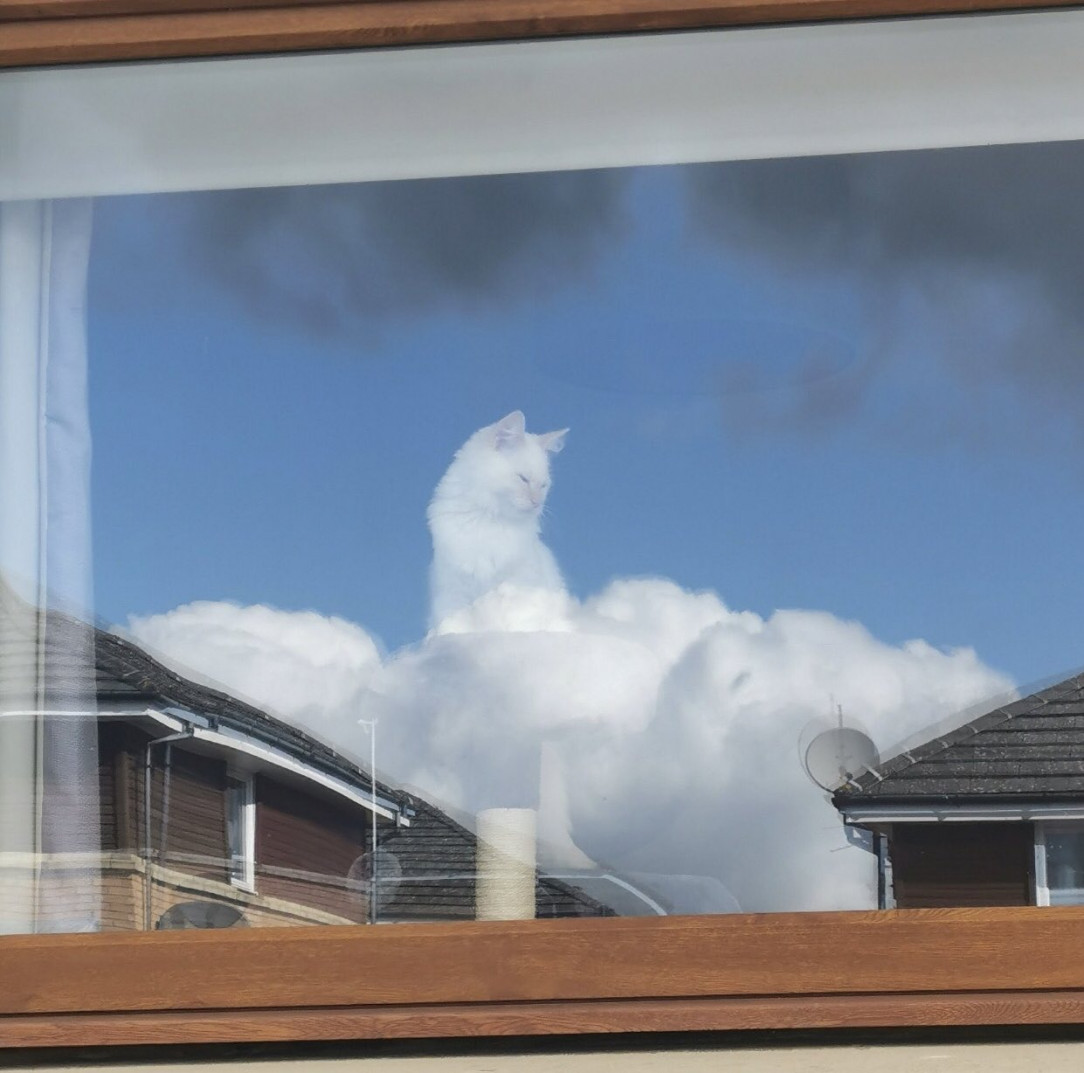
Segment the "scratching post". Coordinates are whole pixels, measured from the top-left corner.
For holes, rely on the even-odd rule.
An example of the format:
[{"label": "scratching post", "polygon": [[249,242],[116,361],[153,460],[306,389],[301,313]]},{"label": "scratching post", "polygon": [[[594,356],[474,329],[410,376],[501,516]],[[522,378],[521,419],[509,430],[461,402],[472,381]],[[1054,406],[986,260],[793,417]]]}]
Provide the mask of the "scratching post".
[{"label": "scratching post", "polygon": [[477,813],[476,916],[478,920],[500,920],[533,919],[536,913],[535,896],[536,874],[536,814],[533,809],[491,808]]}]

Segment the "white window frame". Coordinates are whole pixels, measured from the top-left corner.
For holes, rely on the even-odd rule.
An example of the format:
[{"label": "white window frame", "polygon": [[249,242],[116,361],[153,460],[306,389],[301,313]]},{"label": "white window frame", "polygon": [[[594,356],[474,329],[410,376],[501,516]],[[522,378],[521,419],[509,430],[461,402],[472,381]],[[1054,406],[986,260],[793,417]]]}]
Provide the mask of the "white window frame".
[{"label": "white window frame", "polygon": [[1033,825],[1033,845],[1034,849],[1032,882],[1033,892],[1033,902],[1035,906],[1050,906],[1046,856],[1046,834],[1047,824],[1036,821]]},{"label": "white window frame", "polygon": [[[1035,837],[1034,880],[1035,906],[1052,906],[1047,852],[1048,848],[1047,835],[1056,832],[1076,832],[1084,834],[1084,821],[1063,821],[1034,822]],[[1076,888],[1082,891],[1080,901],[1062,904],[1084,905],[1084,888]]]},{"label": "white window frame", "polygon": [[[256,837],[256,825],[257,819],[255,797],[254,777],[253,773],[230,768],[227,773],[227,844],[229,855],[229,877],[232,885],[249,893],[255,893]],[[229,838],[230,824],[230,796],[235,787],[240,790],[241,801],[238,817],[240,833],[240,854],[233,853],[233,841]]]}]

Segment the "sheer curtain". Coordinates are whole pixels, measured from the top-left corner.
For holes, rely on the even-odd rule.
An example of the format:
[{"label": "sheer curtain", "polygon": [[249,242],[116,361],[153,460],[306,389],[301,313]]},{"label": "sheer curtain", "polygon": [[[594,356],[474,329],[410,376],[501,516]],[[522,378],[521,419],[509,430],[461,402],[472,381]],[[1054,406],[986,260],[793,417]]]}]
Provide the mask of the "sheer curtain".
[{"label": "sheer curtain", "polygon": [[0,850],[0,931],[85,930],[95,928],[98,917],[98,852],[97,763],[90,546],[90,433],[87,407],[86,278],[91,232],[91,201],[11,201],[0,206],[0,554]]}]

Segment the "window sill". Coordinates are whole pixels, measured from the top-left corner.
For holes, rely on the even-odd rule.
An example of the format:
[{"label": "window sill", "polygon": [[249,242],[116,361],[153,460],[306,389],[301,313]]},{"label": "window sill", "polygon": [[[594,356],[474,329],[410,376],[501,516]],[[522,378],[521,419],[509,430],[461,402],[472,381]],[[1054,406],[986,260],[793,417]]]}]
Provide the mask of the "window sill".
[{"label": "window sill", "polygon": [[753,1029],[1078,1023],[1084,1020],[1084,907],[1044,909],[960,909],[639,919],[550,921],[139,934],[12,936],[0,940],[0,1041],[4,1047],[278,1041]]}]

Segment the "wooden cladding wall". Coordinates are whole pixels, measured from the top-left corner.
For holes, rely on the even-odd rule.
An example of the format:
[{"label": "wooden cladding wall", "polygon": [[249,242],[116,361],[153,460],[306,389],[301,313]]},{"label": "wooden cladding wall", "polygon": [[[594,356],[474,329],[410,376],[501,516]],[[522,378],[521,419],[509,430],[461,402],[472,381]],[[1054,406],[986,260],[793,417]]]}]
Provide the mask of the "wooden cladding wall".
[{"label": "wooden cladding wall", "polygon": [[99,802],[101,821],[101,848],[105,851],[119,850],[137,852],[139,848],[138,834],[140,821],[137,803],[135,780],[135,755],[139,748],[136,732],[125,723],[98,720],[99,777]]},{"label": "wooden cladding wall", "polygon": [[346,887],[347,872],[364,850],[367,813],[362,809],[316,799],[300,791],[262,776],[256,779],[256,854],[257,888],[261,894],[277,897],[361,922],[367,918],[368,904]]},{"label": "wooden cladding wall", "polygon": [[[103,849],[118,849],[137,853],[149,848],[152,858],[166,864],[172,860],[194,876],[222,879],[228,876],[225,801],[227,764],[223,761],[191,753],[174,742],[168,751],[168,773],[166,744],[154,745],[151,754],[152,762],[149,831],[146,823],[145,768],[146,748],[152,737],[126,724],[101,724],[100,740],[102,776],[100,783],[104,788],[102,830]],[[111,778],[103,775],[108,768]]]},{"label": "wooden cladding wall", "polygon": [[[225,798],[227,767],[226,762],[189,753],[174,745],[170,750],[170,765],[168,771],[163,764],[155,773],[158,780],[169,777],[168,795],[164,786],[152,796],[157,808],[152,820],[152,844],[157,846],[166,862],[175,859],[194,875],[223,879],[228,877]],[[156,750],[165,753],[164,746]]]},{"label": "wooden cladding wall", "polygon": [[306,0],[158,0],[154,4],[132,0],[0,0],[0,66],[10,66],[438,43],[699,28],[853,18],[954,13],[1073,5],[1075,0],[893,0],[539,0],[361,0],[321,4]]},{"label": "wooden cladding wall", "polygon": [[945,823],[897,824],[889,840],[896,901],[899,908],[917,908],[963,906],[1026,906],[1032,901],[1033,826],[1028,823]]}]

